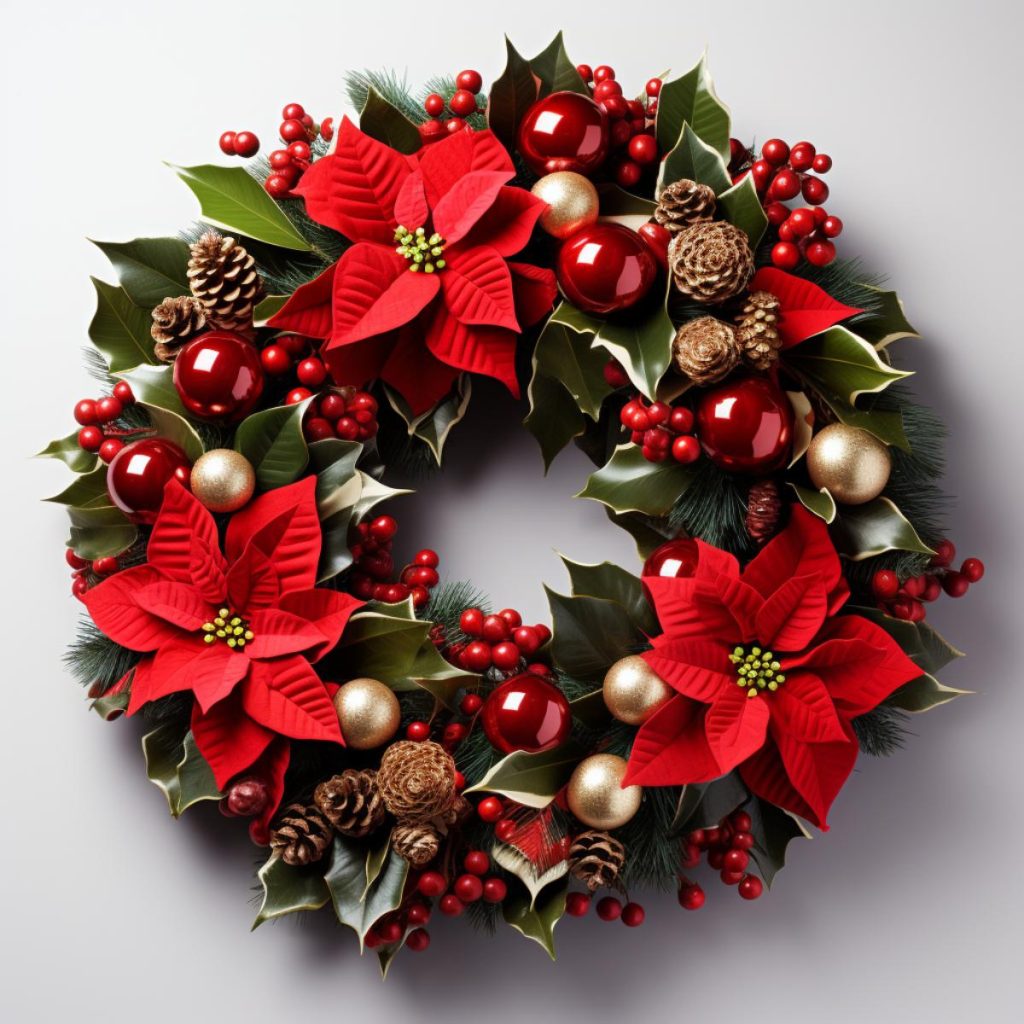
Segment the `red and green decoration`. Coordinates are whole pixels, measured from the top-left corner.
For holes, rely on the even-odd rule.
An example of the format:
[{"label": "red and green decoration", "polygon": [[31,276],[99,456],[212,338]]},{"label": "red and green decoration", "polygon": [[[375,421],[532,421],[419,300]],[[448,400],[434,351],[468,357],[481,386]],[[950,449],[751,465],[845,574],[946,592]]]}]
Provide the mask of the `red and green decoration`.
[{"label": "red and green decoration", "polygon": [[[733,135],[703,60],[683,74],[621,84],[611,66],[571,63],[560,36],[530,60],[508,45],[506,69],[488,89],[473,69],[414,94],[389,73],[349,75],[350,113],[321,118],[289,102],[266,160],[253,131],[226,131],[218,142],[229,163],[175,168],[198,200],[201,226],[177,237],[101,243],[119,283],[94,282],[97,304],[89,330],[97,393],[74,406],[75,427],[40,453],[63,461],[75,477],[54,500],[72,520],[66,556],[84,619],[69,660],[103,718],[142,717],[146,769],[176,817],[199,801],[215,801],[267,850],[258,921],[328,907],[387,968],[398,951],[427,949],[431,915],[465,916],[476,925],[504,921],[554,955],[554,927],[565,915],[642,925],[641,889],[674,889],[684,910],[705,905],[705,865],[746,901],[761,897],[784,862],[789,841],[826,829],[859,756],[891,755],[909,738],[908,718],[960,695],[937,676],[959,653],[925,622],[930,601],[962,597],[985,573],[978,558],[959,560],[943,529],[941,422],[915,400],[897,358],[899,340],[917,336],[898,299],[835,250],[843,221],[824,209],[831,158],[808,143],[771,138],[756,152]],[[474,376],[492,377],[518,398],[546,465],[573,441],[595,464],[580,490],[636,541],[635,565],[565,559],[569,592],[549,590],[550,624],[525,622],[515,608],[492,609],[470,581],[444,580],[442,557],[393,516],[395,474],[424,458],[442,464],[446,439],[466,414]]]}]

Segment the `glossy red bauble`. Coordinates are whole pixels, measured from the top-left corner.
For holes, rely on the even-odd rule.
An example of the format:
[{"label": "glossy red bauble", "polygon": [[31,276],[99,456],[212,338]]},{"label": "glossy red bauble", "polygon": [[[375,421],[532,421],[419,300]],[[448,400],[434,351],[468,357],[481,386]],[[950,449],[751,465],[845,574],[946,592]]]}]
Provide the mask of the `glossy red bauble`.
[{"label": "glossy red bauble", "polygon": [[153,524],[162,503],[165,485],[173,476],[187,486],[190,475],[190,463],[183,450],[173,443],[161,438],[149,438],[134,442],[124,447],[112,460],[107,471],[107,486],[110,498],[116,506],[135,522]]},{"label": "glossy red bauble", "polygon": [[186,410],[200,419],[238,421],[254,408],[263,390],[264,374],[259,351],[243,337],[227,331],[211,331],[197,337],[182,349],[174,363],[173,381]]},{"label": "glossy red bauble", "polygon": [[697,568],[699,556],[699,550],[695,540],[688,538],[678,538],[667,542],[655,549],[645,562],[642,571],[642,577],[657,576],[662,577],[681,578],[693,576]]},{"label": "glossy red bauble", "polygon": [[622,311],[634,305],[648,293],[657,276],[657,264],[649,246],[637,233],[621,225],[599,224],[581,230],[567,240],[560,249],[557,264],[558,283],[569,301],[584,311],[601,315]]},{"label": "glossy red bauble", "polygon": [[567,699],[557,687],[538,676],[523,673],[497,687],[486,700],[480,718],[487,739],[499,751],[506,754],[519,750],[533,753],[551,749],[563,743],[568,737],[571,727],[572,718]]},{"label": "glossy red bauble", "polygon": [[564,91],[553,93],[535,103],[526,113],[520,125],[518,136],[518,148],[531,169],[539,175],[560,171],[572,171],[586,175],[598,169],[607,156],[609,144],[609,123],[607,114],[588,96],[573,92]]},{"label": "glossy red bauble", "polygon": [[747,377],[728,382],[704,393],[697,406],[697,432],[705,453],[720,467],[729,471],[749,473],[765,473],[781,468],[786,462],[793,447],[794,413],[786,394],[767,378]]}]

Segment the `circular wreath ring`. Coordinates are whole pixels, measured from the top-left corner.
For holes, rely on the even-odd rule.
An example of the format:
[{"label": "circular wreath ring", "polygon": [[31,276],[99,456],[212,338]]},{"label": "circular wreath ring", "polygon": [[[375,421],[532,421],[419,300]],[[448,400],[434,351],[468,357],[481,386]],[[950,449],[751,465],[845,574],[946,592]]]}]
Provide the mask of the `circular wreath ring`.
[{"label": "circular wreath ring", "polygon": [[[684,909],[703,905],[702,860],[745,899],[756,899],[782,865],[788,841],[821,828],[859,753],[889,754],[902,742],[905,718],[957,696],[935,676],[957,653],[924,622],[926,602],[963,594],[985,571],[976,558],[959,565],[938,524],[941,428],[908,391],[891,343],[915,334],[896,297],[834,251],[843,223],[824,209],[831,159],[808,142],[767,141],[757,155],[735,137],[702,60],[682,77],[650,80],[639,99],[626,99],[611,67],[573,66],[559,38],[530,61],[509,46],[507,67],[484,99],[480,74],[467,70],[416,98],[390,74],[351,74],[347,89],[360,118],[316,121],[297,103],[284,108],[280,148],[247,164],[176,169],[200,203],[202,225],[180,236],[103,244],[120,284],[96,282],[97,308],[89,333],[105,395],[76,405],[77,430],[46,448],[77,475],[55,500],[69,507],[72,589],[87,614],[69,660],[102,717],[142,715],[147,770],[175,814],[212,799],[267,849],[258,922],[327,905],[387,967],[399,948],[426,949],[431,908],[485,925],[501,918],[554,954],[552,931],[564,913],[641,924],[645,911],[629,894],[675,886]],[[525,624],[513,608],[491,613],[469,582],[440,582],[438,554],[426,548],[395,568],[388,470],[424,457],[440,465],[445,438],[467,409],[472,374],[496,377],[516,396],[528,378],[529,428],[548,462],[573,439],[597,466],[582,490],[637,541],[637,566],[567,562],[571,593],[550,593],[551,626]],[[221,150],[248,159],[260,148],[253,132],[224,133]]]}]

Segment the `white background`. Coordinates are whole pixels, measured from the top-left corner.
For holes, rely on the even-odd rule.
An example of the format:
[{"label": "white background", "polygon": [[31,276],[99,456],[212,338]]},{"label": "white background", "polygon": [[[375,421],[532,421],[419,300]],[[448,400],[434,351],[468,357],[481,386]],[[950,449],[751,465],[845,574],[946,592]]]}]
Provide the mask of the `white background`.
[{"label": "white background", "polygon": [[[0,996],[6,1021],[277,1021],[294,1019],[557,1020],[959,1021],[1019,1019],[1022,692],[1019,641],[1021,481],[1020,16],[1010,3],[577,3],[262,3],[4,3],[2,15],[4,283],[3,371],[4,544],[0,885]],[[144,776],[134,723],[104,724],[90,714],[59,660],[77,616],[63,562],[64,514],[35,500],[64,486],[63,466],[29,461],[28,454],[71,428],[72,403],[92,390],[78,359],[93,306],[88,273],[111,274],[85,238],[120,239],[173,232],[193,217],[193,198],[161,163],[218,161],[217,137],[224,128],[256,130],[269,150],[281,105],[300,100],[319,116],[341,112],[343,69],[407,65],[411,80],[472,65],[493,79],[503,67],[503,30],[526,52],[538,51],[561,25],[575,60],[613,64],[631,90],[665,67],[688,68],[707,44],[713,72],[741,137],[809,138],[835,157],[830,208],[848,224],[839,248],[890,272],[925,340],[903,343],[923,394],[951,424],[951,531],[964,553],[985,557],[990,575],[963,603],[944,602],[931,617],[971,655],[945,678],[978,694],[917,720],[909,748],[890,761],[863,760],[835,807],[830,834],[797,846],[771,894],[750,906],[710,879],[708,907],[686,915],[670,896],[648,899],[649,924],[636,931],[588,920],[560,924],[558,966],[513,932],[483,942],[462,925],[438,925],[428,954],[402,956],[386,986],[328,919],[249,930],[251,849],[240,829],[206,806],[176,825]],[[455,438],[452,469],[406,519],[403,540],[437,546],[452,577],[472,575],[499,602],[544,615],[540,581],[562,583],[553,547],[588,561],[630,556],[597,507],[568,498],[582,483],[583,459],[566,455],[545,485],[531,438],[496,425],[518,413],[500,401]]]}]

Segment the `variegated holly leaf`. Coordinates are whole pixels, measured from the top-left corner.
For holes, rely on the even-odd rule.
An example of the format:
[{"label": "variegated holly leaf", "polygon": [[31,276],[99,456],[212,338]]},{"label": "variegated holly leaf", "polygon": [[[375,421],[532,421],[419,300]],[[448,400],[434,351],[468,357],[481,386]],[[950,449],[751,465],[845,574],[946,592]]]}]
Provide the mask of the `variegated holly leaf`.
[{"label": "variegated holly leaf", "polygon": [[832,527],[832,537],[838,552],[853,561],[860,561],[893,550],[900,550],[924,554],[934,554],[933,550],[923,542],[910,522],[890,499],[881,497],[865,504],[844,506]]},{"label": "variegated holly leaf", "polygon": [[612,183],[604,183],[597,186],[599,196],[600,208],[599,222],[620,224],[632,230],[636,230],[651,220],[657,204],[651,200],[633,194]]},{"label": "variegated holly leaf", "polygon": [[974,692],[947,686],[931,675],[926,673],[901,687],[885,701],[886,705],[914,713],[923,712],[959,697]]},{"label": "variegated holly leaf", "polygon": [[97,468],[100,462],[96,453],[83,450],[78,442],[78,432],[77,430],[63,438],[56,439],[36,454],[36,458],[55,458],[61,461],[76,473],[87,473]]},{"label": "variegated holly leaf", "polygon": [[645,459],[639,446],[627,444],[616,448],[608,462],[589,477],[585,486],[577,496],[602,502],[616,513],[637,512],[654,516],[664,516],[691,484],[694,476],[693,470],[674,462],[652,463]]},{"label": "variegated holly leaf", "polygon": [[519,879],[529,894],[528,908],[532,909],[536,904],[544,889],[569,873],[569,863],[564,858],[551,867],[539,872],[535,864],[521,852],[508,844],[496,842],[490,854],[496,863]]},{"label": "variegated holly leaf", "polygon": [[188,414],[173,383],[173,366],[162,365],[158,366],[142,366],[117,374],[120,379],[128,383],[135,397],[136,403],[144,408],[157,434],[181,447],[192,463],[201,456],[205,449],[202,441],[189,419]]},{"label": "variegated holly leaf", "polygon": [[750,793],[735,771],[711,782],[685,785],[682,789],[674,818],[670,827],[670,833],[677,835],[703,828],[713,827],[749,799]]},{"label": "variegated holly leaf", "polygon": [[689,179],[708,186],[718,195],[726,192],[733,186],[725,162],[719,153],[700,138],[687,122],[682,127],[677,140],[670,144],[671,148],[662,162],[659,171],[656,191],[658,195],[667,186],[682,179]]},{"label": "variegated holly leaf", "polygon": [[[656,135],[660,151],[666,152],[675,144],[685,124],[690,125],[693,131],[705,144],[725,158],[730,154],[730,121],[728,109],[717,96],[706,63],[706,59],[703,55],[699,62],[689,71],[678,78],[664,82],[659,93],[656,121]],[[668,180],[674,181],[686,175],[679,175]]]},{"label": "variegated holly leaf", "polygon": [[539,82],[528,62],[515,48],[506,37],[507,60],[504,72],[492,83],[487,106],[487,125],[510,152],[514,149],[519,125],[523,117],[537,99]]},{"label": "variegated holly leaf", "polygon": [[90,560],[119,555],[137,540],[138,530],[119,509],[113,506],[84,507],[68,507],[68,513],[71,523],[68,545],[79,557]]},{"label": "variegated holly leaf", "polygon": [[46,499],[46,501],[80,508],[100,508],[113,506],[106,485],[107,467],[101,464],[91,471],[76,478],[71,484],[58,494]]},{"label": "variegated holly leaf", "polygon": [[555,92],[570,91],[589,96],[589,90],[567,53],[564,44],[561,30],[546,48],[529,61],[531,70],[539,82],[539,95],[543,97]]},{"label": "variegated holly leaf", "polygon": [[934,675],[956,660],[964,656],[962,651],[958,650],[926,622],[909,622],[887,615],[881,609],[864,607],[851,607],[851,611],[875,623],[892,636],[904,651],[925,674]]},{"label": "variegated holly leaf", "polygon": [[811,839],[812,835],[795,816],[759,798],[753,798],[741,808],[750,815],[752,823],[751,831],[756,843],[749,851],[766,885],[770,887],[777,873],[784,866],[789,843],[795,839]]},{"label": "variegated holly leaf", "polygon": [[248,459],[254,468],[258,486],[265,491],[284,486],[296,480],[305,470],[309,460],[308,447],[302,429],[303,416],[314,398],[308,398],[299,404],[273,407],[253,414],[242,421],[236,432],[234,448]]},{"label": "variegated holly leaf", "polygon": [[266,921],[301,911],[313,911],[321,908],[329,902],[330,894],[326,886],[321,864],[308,868],[300,868],[287,865],[275,852],[257,873],[263,892],[260,908],[252,926],[253,930]]},{"label": "variegated holly leaf", "polygon": [[96,278],[91,278],[97,296],[97,308],[89,327],[89,337],[95,347],[103,357],[110,371],[114,373],[157,361],[153,351],[153,342],[150,332],[152,322],[150,312],[134,304],[123,288],[111,285]]},{"label": "variegated holly leaf", "polygon": [[413,153],[422,147],[422,140],[417,126],[383,96],[371,85],[367,91],[367,98],[360,113],[359,126],[364,133],[405,155]]},{"label": "variegated holly leaf", "polygon": [[876,349],[883,350],[892,342],[906,338],[920,338],[919,334],[906,317],[902,303],[896,292],[875,288],[871,288],[877,295],[878,308],[856,319],[852,325],[856,332],[872,344]]},{"label": "variegated holly leaf", "polygon": [[565,784],[586,752],[580,744],[570,741],[554,749],[537,753],[518,751],[508,755],[491,767],[480,781],[465,792],[494,792],[527,807],[540,808],[547,807]]},{"label": "variegated holly leaf", "polygon": [[164,723],[145,735],[142,740],[148,778],[165,794],[171,814],[176,818],[196,802],[221,799],[222,794],[216,785],[212,770],[198,750],[191,732],[183,734],[177,724]]},{"label": "variegated holly leaf", "polygon": [[640,579],[613,563],[587,564],[574,562],[562,554],[561,558],[570,576],[573,596],[587,596],[615,602],[624,608],[636,627],[646,633],[652,634],[657,631],[658,626],[656,617],[644,594]]},{"label": "variegated holly leaf", "polygon": [[747,234],[751,249],[756,250],[768,226],[768,221],[751,175],[747,174],[743,179],[718,196],[718,204],[726,220]]},{"label": "variegated holly leaf", "polygon": [[419,416],[414,416],[402,396],[386,385],[384,390],[389,403],[406,424],[409,436],[418,438],[428,446],[437,464],[441,464],[443,449],[451,430],[465,415],[472,393],[471,377],[463,373],[458,379],[453,393],[434,407]]},{"label": "variegated holly leaf", "polygon": [[553,932],[559,920],[564,916],[568,883],[561,880],[555,882],[533,899],[521,890],[514,890],[502,905],[503,918],[508,924],[527,938],[539,943],[552,959],[556,959]]},{"label": "variegated holly leaf", "polygon": [[792,488],[801,504],[828,524],[834,523],[837,513],[837,506],[829,491],[825,488],[818,490],[791,482],[787,481],[788,485]]}]

